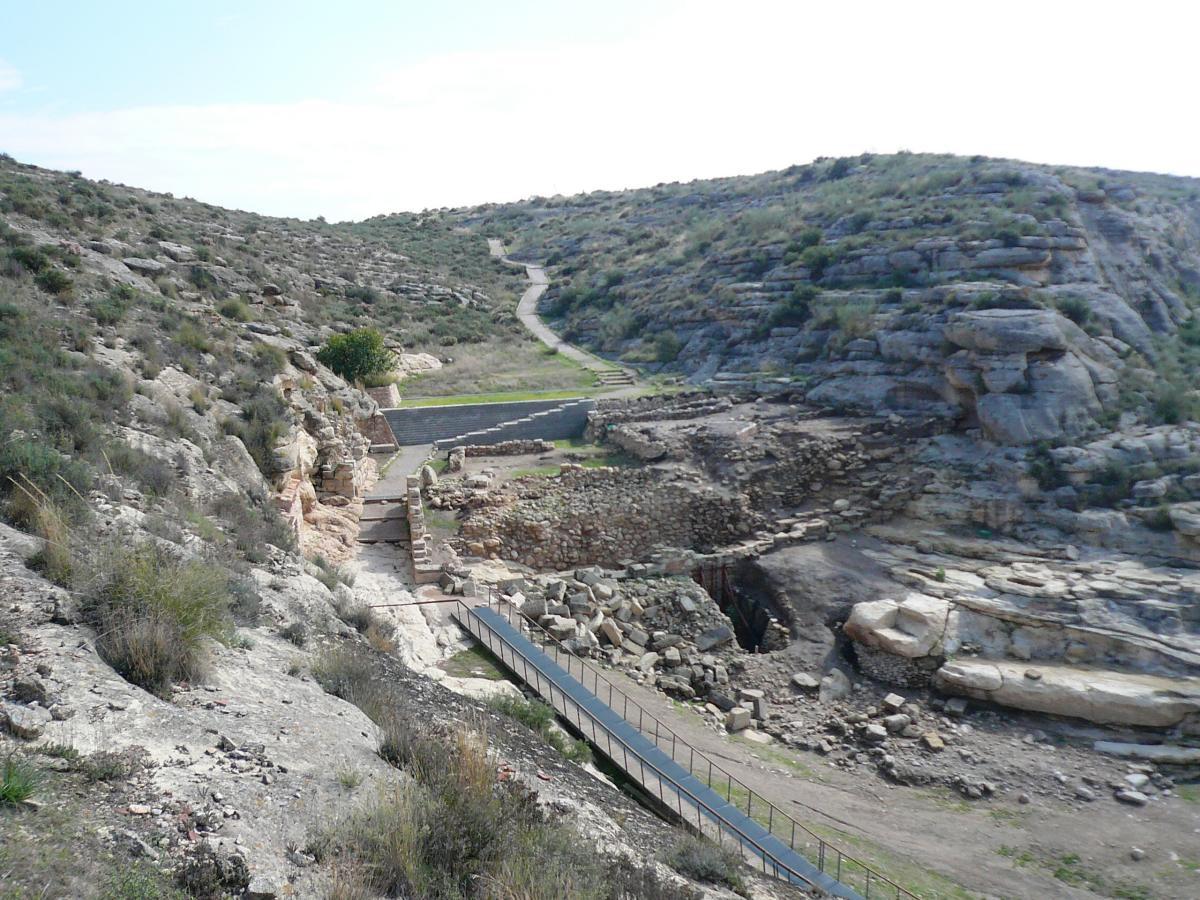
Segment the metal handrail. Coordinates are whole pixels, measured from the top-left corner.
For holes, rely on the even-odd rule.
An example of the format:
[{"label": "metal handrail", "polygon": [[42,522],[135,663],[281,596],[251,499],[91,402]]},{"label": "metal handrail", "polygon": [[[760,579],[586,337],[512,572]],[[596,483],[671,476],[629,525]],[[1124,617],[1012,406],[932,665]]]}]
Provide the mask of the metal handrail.
[{"label": "metal handrail", "polygon": [[[775,858],[773,854],[758,842],[729,825],[717,811],[656,766],[614,732],[585,711],[581,713],[579,704],[561,692],[563,709],[562,713],[569,722],[568,703],[576,708],[575,726],[582,734],[586,734],[582,719],[585,715],[591,727],[592,743],[600,747],[596,731],[598,725],[605,737],[606,754],[615,761],[613,746],[614,739],[622,752],[623,769],[633,775],[629,760],[630,753],[637,761],[641,775],[640,784],[647,786],[646,769],[650,769],[658,783],[660,803],[670,806],[663,794],[663,782],[667,783],[676,795],[676,811],[682,821],[689,821],[683,810],[684,794],[696,812],[696,830],[703,832],[701,813],[717,827],[719,841],[724,835],[724,828],[738,841],[740,847],[750,846],[752,851],[762,862],[764,873],[769,860],[773,874],[779,878],[781,871],[786,872],[788,882],[795,881],[809,887],[814,886],[811,880]],[[552,705],[558,712],[553,695],[553,679],[535,663],[531,661],[514,645],[477,618],[473,618],[481,632],[486,629],[489,640],[472,631],[476,638],[485,642],[489,650],[515,671],[516,660],[519,658],[524,668],[523,678],[542,694],[540,678],[545,678]],[[513,658],[511,662],[504,659],[503,646],[508,647]],[[539,680],[531,680],[527,670],[531,664]],[[490,638],[497,640],[503,645],[498,654]]]},{"label": "metal handrail", "polygon": [[[536,621],[505,599],[494,599],[490,585],[487,606],[503,614],[508,624],[513,624],[512,616],[515,611],[521,625],[540,633],[552,649],[555,662],[562,665],[562,656],[567,660],[563,668],[571,675],[572,662],[578,664],[580,684],[587,688],[585,677],[589,672],[592,677],[592,692],[598,699],[602,699],[599,686],[602,681],[607,687],[607,705],[646,737],[652,737],[656,747],[665,752],[665,744],[669,738],[670,758],[683,766],[682,752],[687,751],[687,770],[695,776],[699,770],[706,773],[706,786],[720,793],[719,788],[713,788],[713,772],[724,778],[726,802],[732,805],[735,784],[746,796],[746,815],[765,826],[769,834],[783,840],[776,830],[779,826],[790,830],[786,831],[788,847],[797,853],[796,836],[798,831],[816,843],[817,869],[841,881],[846,867],[860,868],[865,876],[864,896],[869,898],[872,884],[894,891],[897,899],[919,900],[915,894],[878,872],[865,863],[834,846],[755,791],[739,779],[692,746],[579,656],[567,648]],[[754,805],[766,810],[766,821],[754,817]],[[631,705],[638,714],[636,726],[628,711]],[[620,708],[612,703],[614,694],[622,700]],[[716,815],[703,801],[695,800],[709,812]],[[792,873],[798,878],[807,882],[800,873]],[[459,606],[470,609],[459,600]],[[697,760],[702,764],[700,770],[696,766]],[[646,723],[653,724],[653,733]],[[777,867],[783,864],[773,861]]]}]

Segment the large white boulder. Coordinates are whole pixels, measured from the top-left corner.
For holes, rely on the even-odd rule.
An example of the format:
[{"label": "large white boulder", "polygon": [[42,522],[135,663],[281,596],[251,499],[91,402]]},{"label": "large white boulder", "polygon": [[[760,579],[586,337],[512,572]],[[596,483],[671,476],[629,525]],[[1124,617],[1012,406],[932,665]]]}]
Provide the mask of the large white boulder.
[{"label": "large white boulder", "polygon": [[1097,723],[1167,728],[1189,721],[1200,722],[1200,678],[1174,678],[1138,673],[1112,671],[1088,667],[1035,664],[1009,660],[963,659],[945,663],[935,675],[935,684],[943,691],[1021,709],[1077,718]]},{"label": "large white boulder", "polygon": [[856,604],[843,628],[846,634],[859,643],[902,657],[914,658],[940,654],[950,608],[946,600],[911,591],[900,601],[884,599]]}]

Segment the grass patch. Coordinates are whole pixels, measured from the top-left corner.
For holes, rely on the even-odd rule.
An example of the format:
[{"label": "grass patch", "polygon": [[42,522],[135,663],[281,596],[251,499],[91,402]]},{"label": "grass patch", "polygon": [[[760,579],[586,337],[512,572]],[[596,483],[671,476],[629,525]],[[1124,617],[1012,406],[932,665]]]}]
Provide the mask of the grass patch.
[{"label": "grass patch", "polygon": [[593,396],[600,392],[595,390],[579,389],[581,390],[525,391],[502,392],[409,398],[403,399],[400,406],[406,408],[451,405],[463,405],[483,403],[500,403],[525,401],[569,399],[581,397]]},{"label": "grass patch", "polygon": [[378,727],[378,754],[393,765],[402,765],[410,758],[414,739],[413,731],[399,711],[400,705],[394,693],[397,689],[387,681],[376,677],[376,666],[368,652],[348,646],[330,648],[320,654],[311,665],[312,675],[326,691],[359,707]]},{"label": "grass patch", "polygon": [[351,588],[355,580],[354,571],[343,567],[339,567],[329,562],[322,556],[316,556],[311,561],[318,570],[316,576],[330,591],[334,591],[338,584],[343,584]]},{"label": "grass patch", "polygon": [[505,680],[507,676],[491,655],[481,648],[476,646],[472,646],[443,661],[441,667],[449,674],[456,677],[476,677],[496,681]]},{"label": "grass patch", "polygon": [[546,354],[540,351],[541,344],[522,338],[502,340],[491,339],[453,353],[454,360],[438,370],[427,372],[406,380],[399,385],[402,395],[412,395],[424,398],[469,394],[568,392],[569,397],[597,389],[595,374],[561,354]]},{"label": "grass patch", "polygon": [[164,697],[174,682],[197,680],[203,673],[206,659],[205,642],[210,639],[228,641],[231,636],[230,606],[233,600],[227,573],[217,565],[197,560],[182,560],[174,558],[152,543],[135,547],[110,549],[98,562],[99,574],[84,600],[84,615],[97,632],[96,646],[100,656],[128,681]]},{"label": "grass patch", "polygon": [[1188,784],[1184,785],[1177,785],[1175,789],[1176,795],[1186,802],[1194,804],[1200,804],[1200,784]]},{"label": "grass patch", "polygon": [[546,818],[528,792],[512,781],[496,783],[495,767],[482,734],[459,732],[449,748],[440,742],[425,741],[408,764],[414,783],[389,793],[351,815],[335,827],[315,835],[308,846],[320,862],[339,864],[341,879],[356,882],[362,892],[350,896],[372,895],[457,898],[474,897],[550,898],[565,897],[600,900],[610,896],[605,866],[574,832]]},{"label": "grass patch", "polygon": [[89,782],[110,782],[124,780],[134,774],[139,768],[138,757],[129,753],[110,751],[97,751],[79,760],[74,768]]},{"label": "grass patch", "polygon": [[425,510],[425,519],[427,528],[432,531],[436,530],[454,532],[458,530],[457,512],[453,510],[436,509],[431,507]]},{"label": "grass patch", "polygon": [[1154,895],[1147,887],[1139,883],[1125,880],[1111,880],[1103,873],[1091,867],[1077,853],[1066,853],[1052,852],[1041,849],[1021,849],[1003,844],[997,851],[998,855],[1011,860],[1014,866],[1020,868],[1037,867],[1063,883],[1098,895],[1129,900],[1149,900]]},{"label": "grass patch", "polygon": [[[810,825],[811,830],[836,845],[853,851],[855,856],[923,900],[974,900],[977,896],[946,876],[884,847],[865,837],[828,826]],[[843,882],[862,889],[865,882],[861,869],[851,863],[843,863]],[[879,886],[872,881],[872,896]]]},{"label": "grass patch", "polygon": [[746,748],[750,754],[764,761],[784,766],[803,777],[819,781],[823,780],[817,772],[784,749],[771,745],[765,745],[757,744],[747,740],[739,735],[733,735],[729,740]]},{"label": "grass patch", "polygon": [[557,477],[561,472],[561,467],[556,464],[542,466],[525,468],[514,470],[511,474],[511,478],[532,477]]},{"label": "grass patch", "polygon": [[552,707],[539,701],[509,696],[492,697],[488,704],[495,710],[519,722],[540,736],[563,756],[570,761],[580,763],[591,761],[591,751],[585,740],[572,740],[554,727],[555,713]]},{"label": "grass patch", "polygon": [[99,896],[100,900],[188,900],[190,895],[174,886],[166,877],[149,863],[135,862],[130,864],[113,868],[106,880]]},{"label": "grass patch", "polygon": [[74,762],[80,758],[80,754],[77,748],[68,743],[54,741],[50,741],[40,745],[36,748],[37,752],[42,755]]}]

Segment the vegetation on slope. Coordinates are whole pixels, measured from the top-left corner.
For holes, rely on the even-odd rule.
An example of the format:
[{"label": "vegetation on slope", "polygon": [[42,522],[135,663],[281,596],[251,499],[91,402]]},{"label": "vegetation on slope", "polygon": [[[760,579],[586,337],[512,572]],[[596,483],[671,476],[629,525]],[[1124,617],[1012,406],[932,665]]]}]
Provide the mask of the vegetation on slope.
[{"label": "vegetation on slope", "polygon": [[[547,198],[456,212],[465,225],[507,240],[515,257],[545,261],[552,287],[544,297],[542,311],[565,336],[611,356],[658,370],[692,372],[717,359],[724,370],[796,375],[843,356],[848,343],[881,329],[902,330],[956,310],[998,308],[1055,309],[1093,335],[1109,335],[1113,329],[1089,295],[1069,289],[1077,273],[1054,270],[1031,279],[1018,264],[955,270],[954,253],[996,248],[996,256],[1049,246],[1082,229],[1124,251],[1132,233],[1144,228],[1142,257],[1099,263],[1108,287],[1125,297],[1156,333],[1155,347],[1138,348],[1174,388],[1160,403],[1163,421],[1193,412],[1180,407],[1194,357],[1187,318],[1200,302],[1200,276],[1193,263],[1200,246],[1200,187],[1194,179],[1042,166],[1000,160],[901,153],[829,159],[755,176],[666,184],[647,189]],[[1169,314],[1147,299],[1168,293]]]}]

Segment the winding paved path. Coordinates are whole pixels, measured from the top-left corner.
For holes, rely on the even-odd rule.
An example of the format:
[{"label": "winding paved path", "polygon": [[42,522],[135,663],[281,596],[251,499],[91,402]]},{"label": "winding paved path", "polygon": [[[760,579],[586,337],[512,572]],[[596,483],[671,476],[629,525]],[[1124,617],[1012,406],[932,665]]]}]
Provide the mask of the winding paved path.
[{"label": "winding paved path", "polygon": [[489,238],[488,243],[491,255],[507,265],[523,268],[530,283],[520,300],[517,309],[518,319],[543,343],[565,356],[578,362],[587,369],[598,372],[613,371],[614,365],[576,346],[566,342],[547,326],[537,314],[537,303],[549,286],[544,267],[512,260],[507,256],[503,243],[499,239]]}]

